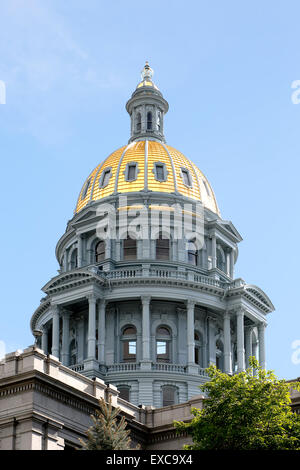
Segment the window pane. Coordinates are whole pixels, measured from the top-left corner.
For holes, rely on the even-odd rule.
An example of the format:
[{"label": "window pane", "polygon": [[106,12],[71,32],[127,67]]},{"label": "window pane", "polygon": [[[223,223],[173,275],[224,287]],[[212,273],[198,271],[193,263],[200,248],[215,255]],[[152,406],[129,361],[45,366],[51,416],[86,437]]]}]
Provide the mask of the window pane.
[{"label": "window pane", "polygon": [[119,397],[124,400],[129,401],[129,391],[130,393],[129,387],[117,387],[120,392]]},{"label": "window pane", "polygon": [[137,254],[136,241],[136,240],[129,238],[128,238],[124,240],[124,260],[129,260],[136,259]]},{"label": "window pane", "polygon": [[163,181],[165,179],[164,176],[164,169],[163,165],[156,165],[156,175],[158,180]]},{"label": "window pane", "polygon": [[164,387],[163,388],[163,406],[167,406],[172,405],[175,403],[175,389],[174,387],[170,387],[166,386]]},{"label": "window pane", "polygon": [[133,327],[128,327],[123,331],[123,335],[135,335],[136,333],[136,329]]},{"label": "window pane", "polygon": [[157,335],[170,336],[170,333],[168,329],[164,327],[159,327],[157,330]]},{"label": "window pane", "polygon": [[167,351],[167,343],[164,341],[157,341],[157,354],[160,355],[166,355]]},{"label": "window pane", "polygon": [[91,180],[89,179],[86,184],[83,191],[82,196],[81,200],[82,198],[83,200],[86,196],[90,185]]},{"label": "window pane", "polygon": [[110,174],[110,170],[105,170],[103,174],[101,187],[105,187],[109,182]]},{"label": "window pane", "polygon": [[135,180],[136,178],[136,165],[129,165],[128,168],[128,176],[127,174],[128,178],[126,178],[130,181]]},{"label": "window pane", "polygon": [[182,174],[184,183],[188,186],[191,186],[190,180],[190,176],[187,170],[182,170]]},{"label": "window pane", "polygon": [[129,354],[131,355],[135,355],[136,353],[136,342],[134,341],[130,341],[129,344]]},{"label": "window pane", "polygon": [[161,234],[160,236],[156,241],[156,258],[162,260],[168,260],[169,258],[169,239],[163,239]]},{"label": "window pane", "polygon": [[152,114],[153,113],[149,112],[147,114],[147,130],[152,130]]},{"label": "window pane", "polygon": [[105,258],[105,243],[102,239],[102,241],[99,241],[96,246],[96,262],[99,262],[104,260]]}]

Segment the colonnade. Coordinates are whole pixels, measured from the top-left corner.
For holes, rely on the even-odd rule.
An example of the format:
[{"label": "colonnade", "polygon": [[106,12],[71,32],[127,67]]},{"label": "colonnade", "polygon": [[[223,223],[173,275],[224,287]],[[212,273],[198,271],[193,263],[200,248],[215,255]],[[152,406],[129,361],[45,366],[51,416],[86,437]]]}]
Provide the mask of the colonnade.
[{"label": "colonnade", "polygon": [[[236,334],[237,372],[243,371],[249,364],[249,355],[257,356],[257,345],[252,343],[252,331],[256,325],[258,333],[259,362],[262,367],[266,368],[265,353],[265,323],[261,322],[249,325],[245,324],[246,311],[241,307],[232,311],[226,311],[223,315],[223,371],[229,374],[233,374],[232,326],[235,326]],[[106,299],[98,299],[94,294],[87,297],[88,303],[88,324],[87,347],[87,359],[97,359],[101,365],[105,363],[105,343]],[[70,311],[60,307],[54,303],[52,307],[52,355],[61,358],[63,364],[69,365],[69,345]],[[147,368],[151,362],[150,346],[151,342],[150,315],[151,296],[141,296],[142,314],[142,347],[141,368]],[[195,365],[195,308],[196,302],[192,300],[186,300],[186,326],[187,366],[192,370]],[[215,317],[208,316],[208,363],[216,363],[216,344]],[[42,344],[42,349],[46,351],[48,340],[48,330],[43,327]],[[60,316],[62,316],[62,349],[60,352]],[[98,332],[98,340],[96,336],[96,328]],[[98,325],[96,324],[97,318],[98,309]],[[98,353],[96,358],[96,344]]]}]

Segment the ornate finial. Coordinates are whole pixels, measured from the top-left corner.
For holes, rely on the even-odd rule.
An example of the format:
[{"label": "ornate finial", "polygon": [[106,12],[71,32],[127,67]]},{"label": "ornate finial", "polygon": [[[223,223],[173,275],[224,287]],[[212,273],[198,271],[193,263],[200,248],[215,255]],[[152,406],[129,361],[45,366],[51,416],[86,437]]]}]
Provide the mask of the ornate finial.
[{"label": "ornate finial", "polygon": [[153,69],[150,67],[148,61],[146,61],[145,65],[141,73],[142,80],[152,80],[152,77],[154,73]]}]

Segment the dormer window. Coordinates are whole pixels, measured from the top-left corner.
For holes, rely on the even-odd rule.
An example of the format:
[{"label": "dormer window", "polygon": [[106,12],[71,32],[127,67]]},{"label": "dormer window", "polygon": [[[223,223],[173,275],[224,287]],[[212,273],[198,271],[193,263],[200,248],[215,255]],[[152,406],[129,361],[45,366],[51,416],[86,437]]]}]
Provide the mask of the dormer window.
[{"label": "dormer window", "polygon": [[159,162],[155,162],[153,172],[157,181],[163,182],[167,180],[167,172],[165,163]]},{"label": "dormer window", "polygon": [[84,200],[87,195],[88,190],[90,186],[91,180],[90,178],[86,183],[83,190],[81,199]]},{"label": "dormer window", "polygon": [[138,166],[136,162],[129,162],[131,163],[127,163],[125,171],[125,177],[126,181],[130,182],[136,180],[137,178],[138,170]]},{"label": "dormer window", "polygon": [[152,112],[148,112],[147,115],[147,130],[152,130]]},{"label": "dormer window", "polygon": [[181,174],[183,181],[184,184],[189,187],[192,187],[192,182],[191,178],[190,173],[186,168],[181,168]]},{"label": "dormer window", "polygon": [[108,185],[111,175],[111,168],[106,168],[108,169],[104,169],[100,178],[100,180],[99,187],[102,188],[106,187]]}]

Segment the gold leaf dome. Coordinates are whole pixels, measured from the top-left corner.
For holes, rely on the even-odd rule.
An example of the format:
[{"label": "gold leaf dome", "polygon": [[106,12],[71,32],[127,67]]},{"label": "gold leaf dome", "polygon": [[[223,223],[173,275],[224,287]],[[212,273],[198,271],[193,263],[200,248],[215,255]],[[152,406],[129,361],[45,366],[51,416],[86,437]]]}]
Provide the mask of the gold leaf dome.
[{"label": "gold leaf dome", "polygon": [[[175,193],[196,200],[201,201],[206,208],[219,215],[220,214],[214,193],[207,179],[197,166],[180,152],[174,148],[161,142],[146,139],[132,142],[128,145],[120,148],[111,154],[93,170],[86,180],[80,192],[75,211],[75,215],[90,203],[98,201],[108,196],[148,190],[165,193]],[[130,180],[127,173],[128,165],[135,165],[135,178]],[[164,169],[165,178],[157,178],[156,171],[156,164]]]}]

